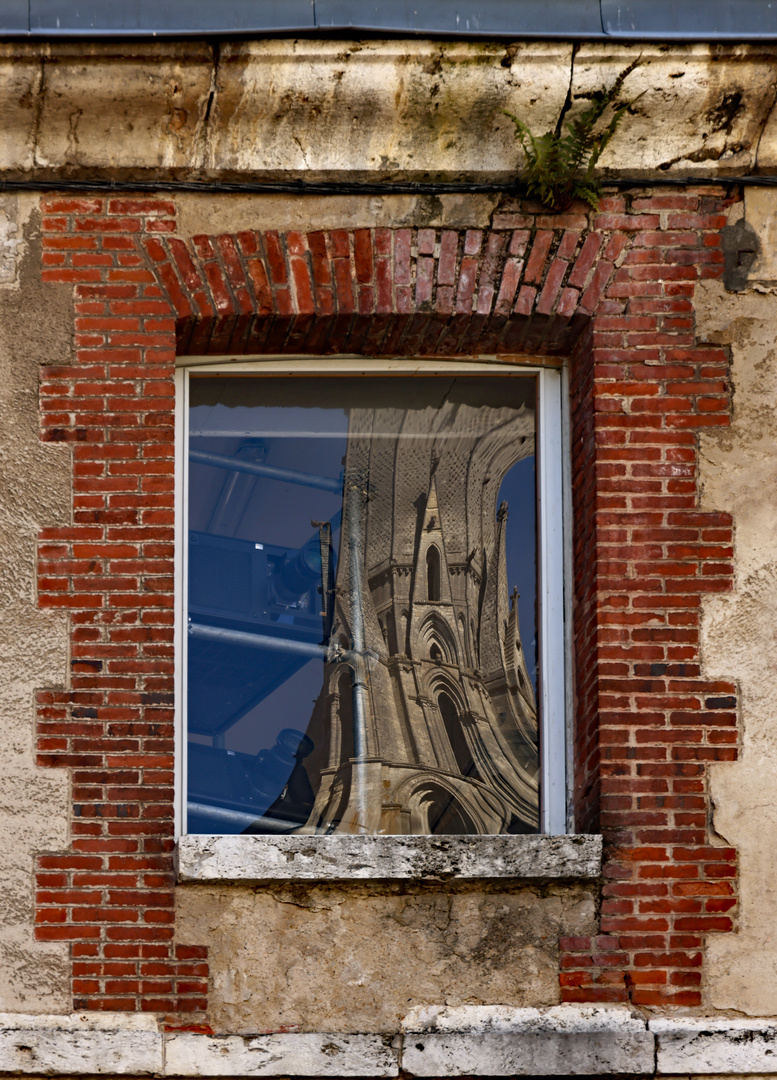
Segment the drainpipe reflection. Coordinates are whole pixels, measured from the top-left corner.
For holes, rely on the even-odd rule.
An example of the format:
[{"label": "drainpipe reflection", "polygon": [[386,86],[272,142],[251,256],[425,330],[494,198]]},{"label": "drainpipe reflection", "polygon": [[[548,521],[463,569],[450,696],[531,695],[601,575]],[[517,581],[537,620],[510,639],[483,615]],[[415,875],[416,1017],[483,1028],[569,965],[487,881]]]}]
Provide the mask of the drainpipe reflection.
[{"label": "drainpipe reflection", "polygon": [[363,531],[362,527],[363,507],[367,495],[366,476],[360,472],[346,478],[346,495],[348,526],[349,575],[349,597],[351,640],[351,648],[348,662],[353,670],[353,731],[355,760],[352,771],[352,802],[356,811],[355,830],[368,833],[368,821],[366,759],[367,749],[366,714],[367,670],[365,651],[363,600],[364,593],[363,574]]}]

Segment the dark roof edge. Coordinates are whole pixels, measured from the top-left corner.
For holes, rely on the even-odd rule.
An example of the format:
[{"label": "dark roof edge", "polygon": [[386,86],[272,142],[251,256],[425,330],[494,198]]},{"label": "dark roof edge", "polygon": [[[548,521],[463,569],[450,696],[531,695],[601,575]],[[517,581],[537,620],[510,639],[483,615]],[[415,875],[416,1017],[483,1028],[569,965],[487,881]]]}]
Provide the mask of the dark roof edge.
[{"label": "dark roof edge", "polygon": [[40,40],[71,38],[237,37],[273,34],[320,34],[400,36],[417,35],[471,39],[476,38],[654,41],[777,41],[777,2],[771,0],[707,0],[703,5],[696,0],[423,0],[189,0],[123,0],[120,4],[97,0],[0,0],[0,38]]}]

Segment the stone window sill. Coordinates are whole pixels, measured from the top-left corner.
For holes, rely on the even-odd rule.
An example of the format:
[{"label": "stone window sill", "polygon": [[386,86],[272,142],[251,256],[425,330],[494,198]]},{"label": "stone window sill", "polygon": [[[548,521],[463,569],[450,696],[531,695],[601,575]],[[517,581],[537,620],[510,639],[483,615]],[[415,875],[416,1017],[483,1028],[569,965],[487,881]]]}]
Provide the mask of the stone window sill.
[{"label": "stone window sill", "polygon": [[539,881],[596,879],[601,875],[602,839],[596,835],[524,836],[357,836],[338,834],[327,836],[187,835],[178,839],[177,852],[178,883],[211,883],[258,884],[282,881],[376,881],[409,880],[433,882],[490,880]]}]

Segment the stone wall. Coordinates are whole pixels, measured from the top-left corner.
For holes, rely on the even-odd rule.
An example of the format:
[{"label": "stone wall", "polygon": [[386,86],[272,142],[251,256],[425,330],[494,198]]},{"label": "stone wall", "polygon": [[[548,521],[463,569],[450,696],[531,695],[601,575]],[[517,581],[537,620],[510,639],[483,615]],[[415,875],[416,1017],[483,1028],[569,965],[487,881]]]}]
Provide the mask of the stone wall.
[{"label": "stone wall", "polygon": [[[138,1010],[232,1034],[275,1028],[392,1034],[415,1006],[551,1006],[560,1001],[773,1016],[774,947],[772,670],[774,665],[774,250],[772,195],[705,186],[650,189],[650,177],[719,176],[775,166],[774,49],[765,46],[645,46],[629,92],[646,91],[603,162],[613,176],[642,176],[643,187],[608,192],[598,216],[581,206],[560,217],[493,192],[484,194],[176,195],[24,194],[0,200],[0,460],[5,568],[0,574],[7,766],[0,801],[8,897],[0,923],[1,1005],[10,1011]],[[178,355],[342,354],[489,357],[571,366],[575,519],[576,809],[579,830],[602,830],[608,845],[602,882],[175,884],[173,861],[173,366]],[[519,159],[506,107],[541,130],[621,70],[639,48],[590,45],[271,41],[239,44],[5,45],[0,52],[1,175],[7,179],[451,180],[511,182]],[[744,292],[725,291],[720,231],[744,211],[762,245]]]},{"label": "stone wall", "polygon": [[[44,440],[73,445],[73,525],[41,531],[39,594],[43,606],[70,612],[71,672],[68,688],[39,694],[39,764],[73,769],[72,847],[40,858],[39,939],[71,942],[76,1007],[202,1012],[225,1027],[249,1028],[262,983],[287,988],[284,1000],[269,990],[262,1008],[278,1023],[317,1023],[346,1013],[351,981],[376,984],[382,951],[404,926],[427,976],[396,970],[384,976],[385,1004],[372,1022],[391,1028],[413,983],[446,999],[517,1005],[565,1000],[698,1005],[704,934],[732,930],[734,851],[707,832],[706,764],[736,757],[735,684],[708,678],[699,663],[699,617],[702,596],[731,587],[731,516],[698,508],[697,432],[728,425],[730,402],[725,351],[696,343],[693,330],[694,289],[722,271],[723,193],[707,189],[607,198],[599,214],[546,215],[529,204],[502,202],[487,228],[386,227],[308,231],[242,230],[235,234],[178,236],[175,200],[52,196],[44,200],[44,279],[75,288],[76,362],[47,368],[41,394]],[[593,923],[591,888],[556,887],[553,896],[513,885],[497,899],[487,890],[399,892],[348,886],[291,893],[173,886],[172,375],[174,355],[329,354],[526,357],[554,364],[576,343],[572,387],[573,501],[594,571],[577,577],[579,687],[590,685],[576,711],[581,815],[592,783],[599,786],[598,813],[609,847],[598,923]],[[335,1004],[315,1002],[314,975],[304,1021],[304,973],[314,950],[336,986]],[[205,959],[217,925],[235,930],[219,937],[207,984]],[[514,965],[503,967],[493,942],[501,933]],[[538,929],[531,943],[514,924],[519,920]]]}]

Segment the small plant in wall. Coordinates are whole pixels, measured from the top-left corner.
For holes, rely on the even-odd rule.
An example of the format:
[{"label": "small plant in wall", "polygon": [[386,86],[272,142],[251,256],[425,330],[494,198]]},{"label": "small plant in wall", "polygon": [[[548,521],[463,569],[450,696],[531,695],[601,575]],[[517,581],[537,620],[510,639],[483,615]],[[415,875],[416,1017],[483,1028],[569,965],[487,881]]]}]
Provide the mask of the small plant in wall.
[{"label": "small plant in wall", "polygon": [[[595,173],[600,156],[613,137],[625,113],[642,95],[629,101],[614,104],[628,75],[636,68],[640,61],[639,57],[621,72],[611,87],[583,95],[594,102],[589,108],[568,122],[562,132],[563,111],[556,129],[536,137],[524,121],[510,112],[504,111],[515,124],[517,137],[526,158],[523,176],[529,195],[538,197],[548,208],[557,211],[565,210],[576,199],[584,199],[594,210],[598,209],[601,185]],[[610,105],[613,112],[608,123],[602,127],[599,123]]]}]

